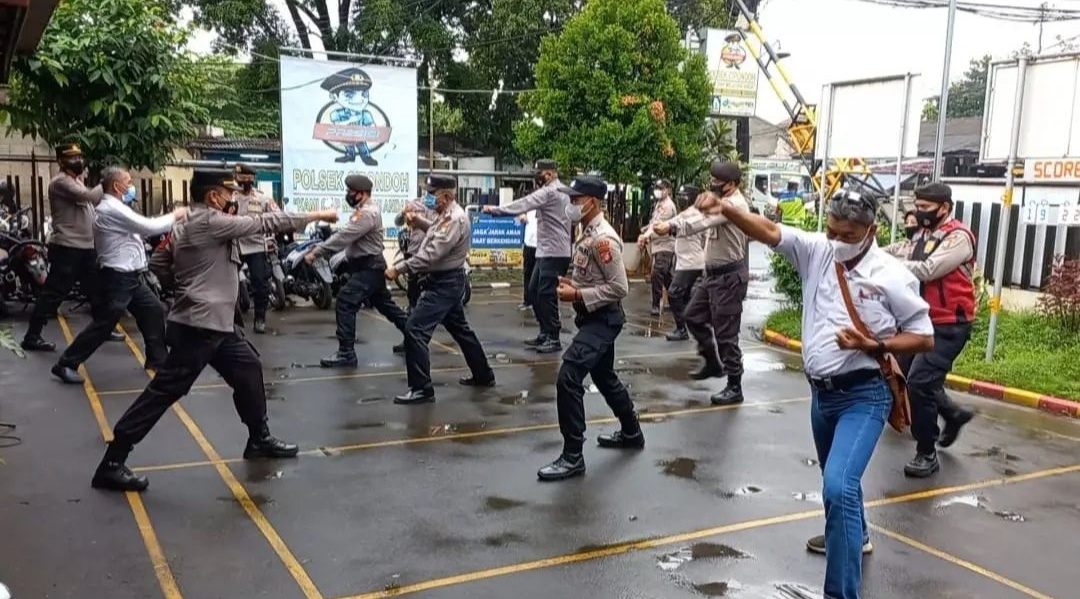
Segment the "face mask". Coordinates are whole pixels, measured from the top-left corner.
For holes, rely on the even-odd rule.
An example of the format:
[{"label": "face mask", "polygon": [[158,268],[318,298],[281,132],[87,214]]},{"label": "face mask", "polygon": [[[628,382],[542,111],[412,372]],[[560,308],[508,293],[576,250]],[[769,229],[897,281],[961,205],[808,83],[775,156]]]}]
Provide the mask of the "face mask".
[{"label": "face mask", "polygon": [[943,217],[937,213],[937,209],[926,211],[916,211],[916,218],[920,226],[930,229],[934,229],[941,221]]},{"label": "face mask", "polygon": [[565,210],[566,215],[570,220],[573,224],[577,224],[582,220],[583,216],[582,206],[573,204],[568,204]]},{"label": "face mask", "polygon": [[246,192],[250,192],[251,191],[253,187],[253,183],[251,182],[241,182],[240,185],[241,189]]},{"label": "face mask", "polygon": [[66,167],[68,171],[76,175],[81,175],[85,169],[85,165],[84,161],[80,160],[76,160],[66,163]]},{"label": "face mask", "polygon": [[719,184],[710,184],[710,191],[721,196],[722,197],[727,195],[726,184],[723,183]]},{"label": "face mask", "polygon": [[843,263],[849,262],[857,257],[863,252],[866,247],[866,241],[869,236],[869,230],[866,235],[860,242],[854,243],[848,243],[837,240],[830,240],[834,253],[834,257],[836,261]]},{"label": "face mask", "polygon": [[131,204],[135,201],[136,197],[136,189],[134,185],[129,185],[128,189],[126,190],[121,199],[126,204]]},{"label": "face mask", "polygon": [[424,205],[427,209],[432,210],[436,209],[437,205],[437,199],[435,195],[429,192],[425,195],[423,199]]},{"label": "face mask", "polygon": [[355,194],[351,192],[347,192],[345,197],[345,201],[350,207],[355,208],[359,203],[359,201]]},{"label": "face mask", "polygon": [[905,234],[908,239],[913,239],[920,227],[916,226],[905,226],[904,228]]},{"label": "face mask", "polygon": [[658,189],[653,191],[653,195],[656,200],[662,200],[664,197],[664,192]]},{"label": "face mask", "polygon": [[534,181],[538,187],[545,185],[547,181],[544,174],[538,174],[534,176]]}]

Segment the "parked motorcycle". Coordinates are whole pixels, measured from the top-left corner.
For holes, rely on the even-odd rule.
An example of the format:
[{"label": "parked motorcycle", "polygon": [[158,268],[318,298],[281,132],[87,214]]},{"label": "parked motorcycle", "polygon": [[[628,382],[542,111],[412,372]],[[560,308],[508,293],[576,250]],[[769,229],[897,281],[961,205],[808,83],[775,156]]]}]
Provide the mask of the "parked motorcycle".
[{"label": "parked motorcycle", "polygon": [[269,236],[266,238],[267,258],[271,268],[271,276],[270,303],[272,309],[279,310],[284,310],[288,305],[285,287],[285,276],[282,264],[282,259],[276,236]]},{"label": "parked motorcycle", "polygon": [[[394,257],[395,262],[404,257],[408,247],[408,233],[406,229],[402,228],[399,232],[397,241],[398,247]],[[468,305],[471,299],[472,294],[471,273],[471,267],[467,259],[464,267],[466,275],[466,282],[464,294],[462,300],[464,306]],[[402,291],[407,291],[407,276],[403,274],[399,274],[397,278],[392,282]]]},{"label": "parked motorcycle", "polygon": [[48,272],[47,251],[41,243],[30,239],[20,239],[5,233],[0,233],[0,317],[7,316],[7,301],[22,303],[24,309],[35,301],[45,282]]},{"label": "parked motorcycle", "polygon": [[304,259],[309,250],[315,245],[329,238],[332,233],[330,225],[322,225],[316,228],[315,233],[310,239],[287,247],[287,254],[282,263],[285,293],[310,300],[320,309],[329,309],[333,301],[333,287],[334,277],[328,260],[320,255],[309,265]]}]

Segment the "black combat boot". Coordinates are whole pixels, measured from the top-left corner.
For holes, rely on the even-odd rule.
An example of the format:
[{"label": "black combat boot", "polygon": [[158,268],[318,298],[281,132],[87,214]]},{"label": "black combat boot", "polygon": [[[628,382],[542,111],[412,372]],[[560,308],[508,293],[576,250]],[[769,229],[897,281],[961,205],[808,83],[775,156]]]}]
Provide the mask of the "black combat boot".
[{"label": "black combat boot", "polygon": [[55,344],[47,341],[42,338],[40,332],[28,332],[22,341],[21,344],[22,349],[27,351],[50,352],[55,351]]},{"label": "black combat boot", "polygon": [[666,335],[666,341],[685,341],[690,339],[688,331],[684,328],[677,328],[671,332]]},{"label": "black combat boot", "polygon": [[147,489],[150,481],[145,477],[137,475],[130,470],[125,464],[126,459],[132,449],[130,445],[122,445],[114,441],[109,444],[102,460],[96,470],[91,483],[92,488],[124,492],[141,492]]},{"label": "black combat boot", "polygon": [[73,367],[59,363],[57,363],[51,368],[51,373],[62,381],[67,384],[82,384],[84,381],[77,371],[77,366]]},{"label": "black combat boot", "polygon": [[287,443],[272,436],[266,423],[254,427],[249,427],[249,437],[242,457],[247,460],[264,459],[294,458],[298,455],[299,449],[296,444]]},{"label": "black combat boot", "polygon": [[323,368],[350,367],[356,367],[358,364],[358,360],[355,354],[347,354],[340,351],[331,356],[320,360],[320,366]]},{"label": "black combat boot", "polygon": [[713,405],[721,406],[726,405],[734,405],[743,403],[744,399],[743,393],[741,387],[741,375],[729,375],[726,387],[718,393],[711,396],[710,400]]},{"label": "black combat boot", "polygon": [[265,313],[259,314],[257,313],[254,318],[254,322],[253,329],[256,334],[266,334],[266,318]]}]

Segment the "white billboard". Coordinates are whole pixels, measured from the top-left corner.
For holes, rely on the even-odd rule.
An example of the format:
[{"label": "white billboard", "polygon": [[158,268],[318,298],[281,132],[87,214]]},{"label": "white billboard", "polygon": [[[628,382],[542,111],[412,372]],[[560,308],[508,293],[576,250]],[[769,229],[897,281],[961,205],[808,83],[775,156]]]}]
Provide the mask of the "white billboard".
[{"label": "white billboard", "polygon": [[283,196],[289,198],[286,210],[298,212],[336,208],[345,220],[351,211],[345,202],[345,178],[354,172],[369,177],[374,183],[373,198],[380,206],[388,239],[397,235],[393,220],[407,200],[418,197],[418,172],[417,78],[415,69],[355,64],[282,56],[280,64],[281,91],[282,175]]},{"label": "white billboard", "polygon": [[[1063,158],[1080,158],[1080,54],[1032,58],[1026,66],[1022,105],[1018,155],[1019,159],[1044,157]],[[987,95],[984,110],[980,162],[1007,162],[1016,98],[1019,69],[1018,60],[992,64],[989,70]]]},{"label": "white billboard", "polygon": [[750,54],[742,37],[737,31],[714,29],[710,28],[705,30],[705,36],[701,50],[705,57],[713,88],[711,107],[712,116],[749,117],[756,115],[756,104],[759,74],[759,66]]},{"label": "white billboard", "polygon": [[[818,119],[815,146],[819,153],[826,151],[829,158],[892,158],[917,156],[922,104],[911,97],[912,90],[916,88],[919,76],[912,74],[855,81],[837,82],[823,86],[822,97],[818,107]],[[902,130],[904,135],[902,149],[900,144]]]}]

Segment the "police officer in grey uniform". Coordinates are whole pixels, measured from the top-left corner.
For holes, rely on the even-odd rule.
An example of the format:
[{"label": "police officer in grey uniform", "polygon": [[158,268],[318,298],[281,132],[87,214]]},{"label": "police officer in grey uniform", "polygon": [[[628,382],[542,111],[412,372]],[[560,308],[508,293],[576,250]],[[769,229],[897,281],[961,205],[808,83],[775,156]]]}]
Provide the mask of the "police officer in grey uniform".
[{"label": "police officer in grey uniform", "polygon": [[[675,323],[675,329],[666,335],[667,341],[684,341],[690,339],[685,318],[685,312],[693,290],[703,273],[705,259],[706,231],[695,235],[679,237],[675,239],[675,272],[668,293],[671,312]],[[674,225],[686,219],[692,220],[702,215],[694,204],[701,191],[697,186],[685,185],[680,188],[679,196],[680,207],[684,209],[671,221]]]},{"label": "police officer in grey uniform", "polygon": [[565,187],[559,180],[556,161],[547,159],[535,162],[535,181],[539,188],[532,193],[505,206],[484,206],[484,212],[496,215],[520,215],[535,210],[538,215],[536,265],[530,287],[535,289],[534,311],[541,333],[534,339],[527,340],[525,344],[540,353],[554,353],[562,350],[560,337],[561,325],[556,291],[560,277],[565,275],[570,264],[571,244],[571,225],[565,212],[570,200],[564,191]]},{"label": "police officer in grey uniform", "polygon": [[144,491],[149,485],[148,479],[134,474],[125,464],[128,455],[172,405],[186,394],[208,364],[216,370],[233,390],[234,405],[250,434],[242,457],[246,459],[284,458],[297,456],[298,446],[277,439],[270,434],[267,420],[266,397],[261,364],[257,353],[234,323],[234,311],[237,301],[240,259],[238,240],[255,236],[302,229],[307,223],[322,220],[333,222],[337,220],[337,212],[332,210],[305,214],[288,214],[280,211],[244,216],[232,216],[222,212],[236,189],[232,171],[207,169],[195,171],[190,183],[191,206],[186,220],[174,228],[171,242],[172,264],[179,291],[168,318],[167,340],[171,348],[165,363],[134,402],[115,424],[114,435],[92,480],[92,487],[118,491]]},{"label": "police officer in grey uniform", "polygon": [[615,342],[626,321],[621,302],[628,292],[628,283],[622,255],[622,242],[619,235],[603,216],[601,203],[607,192],[607,183],[597,177],[578,177],[566,191],[573,202],[566,210],[572,223],[582,222],[583,231],[576,244],[570,278],[562,278],[557,291],[560,301],[571,302],[576,313],[575,324],[579,330],[564,355],[556,385],[559,422],[564,441],[563,451],[556,460],[538,471],[539,479],[545,481],[563,480],[585,473],[585,464],[582,453],[586,426],[583,398],[585,377],[589,375],[622,425],[619,431],[597,437],[600,447],[623,449],[640,449],[644,447],[644,438],[630,395],[614,370]]},{"label": "police officer in grey uniform", "polygon": [[408,405],[435,401],[430,374],[429,344],[436,327],[441,323],[461,349],[472,375],[460,378],[459,383],[466,386],[489,387],[495,385],[495,377],[480,341],[470,327],[466,318],[463,301],[467,281],[464,269],[471,243],[471,226],[468,215],[456,201],[456,181],[453,177],[434,176],[428,177],[425,204],[433,205],[438,216],[429,226],[423,242],[412,257],[399,262],[385,272],[387,280],[395,280],[399,273],[416,273],[420,275],[421,294],[415,308],[409,313],[405,326],[405,340],[408,392],[395,398],[395,403]]},{"label": "police officer in grey uniform", "polygon": [[[270,282],[273,275],[269,261],[266,254],[267,250],[265,235],[261,232],[240,240],[239,245],[242,261],[248,265],[251,284],[251,292],[254,311],[254,330],[258,335],[266,332],[266,313],[269,306]],[[255,215],[279,210],[273,199],[254,188],[256,173],[252,168],[246,165],[236,165],[235,170],[235,180],[240,189],[233,198],[237,203],[237,214],[242,216],[247,215]]]},{"label": "police officer in grey uniform", "polygon": [[749,271],[746,253],[748,244],[746,235],[722,214],[709,214],[709,210],[719,211],[718,197],[726,199],[738,209],[750,210],[749,204],[738,189],[742,174],[740,167],[735,163],[718,160],[711,164],[710,194],[703,196],[697,207],[706,214],[674,224],[660,223],[655,228],[661,235],[670,232],[677,237],[691,236],[708,230],[705,264],[705,277],[693,292],[685,314],[686,321],[691,334],[697,342],[699,354],[704,358],[704,365],[690,376],[697,380],[727,375],[727,387],[710,398],[714,405],[728,405],[740,403],[744,400],[741,385],[743,369],[739,337],[743,304],[748,291]]},{"label": "police officer in grey uniform", "polygon": [[332,356],[320,361],[321,367],[355,367],[357,363],[355,348],[357,314],[363,304],[370,304],[403,333],[407,315],[393,300],[384,280],[387,265],[383,256],[384,234],[380,209],[371,199],[373,183],[367,176],[353,174],[346,178],[346,203],[355,210],[349,222],[326,241],[314,247],[304,258],[310,262],[320,255],[332,255],[345,249],[348,270],[352,274],[338,296],[336,309],[339,350]]},{"label": "police officer in grey uniform", "polygon": [[645,227],[638,241],[639,248],[644,249],[647,243],[652,261],[651,292],[651,316],[659,316],[661,312],[660,305],[665,290],[669,295],[669,301],[675,263],[675,241],[668,236],[654,235],[652,231],[655,224],[673,219],[679,211],[671,195],[671,183],[665,180],[659,180],[654,189],[655,203],[649,224]]}]

